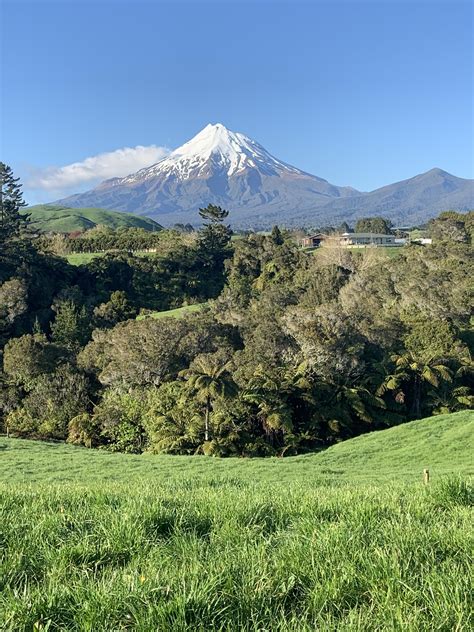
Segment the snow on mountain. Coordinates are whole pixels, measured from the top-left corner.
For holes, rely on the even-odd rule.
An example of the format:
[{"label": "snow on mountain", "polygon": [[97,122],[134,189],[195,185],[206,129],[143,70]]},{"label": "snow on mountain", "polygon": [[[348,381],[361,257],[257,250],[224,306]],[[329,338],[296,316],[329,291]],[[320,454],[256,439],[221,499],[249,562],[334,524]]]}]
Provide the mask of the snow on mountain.
[{"label": "snow on mountain", "polygon": [[337,187],[324,180],[296,168],[274,157],[255,141],[241,133],[230,131],[223,124],[208,125],[194,137],[154,165],[122,178],[112,178],[101,183],[95,189],[66,198],[60,202],[75,207],[92,206],[125,211],[160,219],[165,224],[198,221],[197,209],[211,203],[218,204],[230,210],[232,224],[261,225],[268,212],[280,214],[293,211],[308,211],[331,199],[358,194],[352,187]]},{"label": "snow on mountain", "polygon": [[350,187],[335,186],[323,179],[300,170],[274,157],[261,145],[244,134],[228,130],[223,124],[208,125],[195,136],[157,163],[125,177],[106,180],[92,190],[56,202],[71,207],[95,207],[124,211],[153,218],[163,225],[171,225],[178,222],[199,223],[198,209],[211,203],[220,205],[230,211],[229,220],[234,227],[266,228],[276,223],[284,225],[322,225],[374,214],[383,215],[393,220],[409,223],[412,216],[418,222],[425,220],[446,209],[465,210],[474,206],[472,180],[463,180],[439,170],[433,170],[409,180],[396,183],[369,193],[362,193]]},{"label": "snow on mountain", "polygon": [[209,124],[194,137],[156,164],[123,178],[120,182],[131,183],[155,177],[159,174],[173,175],[179,180],[183,181],[193,177],[205,177],[208,173],[208,166],[210,162],[216,167],[226,172],[228,177],[240,173],[249,168],[257,168],[267,175],[278,175],[283,172],[292,173],[304,173],[299,170],[278,160],[270,154],[259,144],[243,134],[230,131],[223,125],[218,123],[214,125]]}]

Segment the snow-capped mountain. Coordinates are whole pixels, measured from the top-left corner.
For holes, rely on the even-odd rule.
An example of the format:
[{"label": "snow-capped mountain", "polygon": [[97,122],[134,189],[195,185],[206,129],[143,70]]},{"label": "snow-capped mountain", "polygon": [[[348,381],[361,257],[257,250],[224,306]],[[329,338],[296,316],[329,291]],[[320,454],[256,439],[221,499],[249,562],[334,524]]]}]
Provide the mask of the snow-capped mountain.
[{"label": "snow-capped mountain", "polygon": [[265,175],[277,175],[285,173],[296,174],[303,172],[276,159],[259,144],[243,134],[229,130],[221,124],[208,124],[201,132],[159,162],[122,179],[123,183],[131,183],[141,181],[161,175],[172,176],[183,182],[191,178],[208,176],[210,165],[214,170],[225,172],[228,177],[241,173],[248,169],[256,168]]},{"label": "snow-capped mountain", "polygon": [[381,215],[402,224],[420,223],[447,209],[464,211],[474,208],[474,181],[458,178],[440,169],[434,169],[409,179],[389,185],[368,193],[362,193],[350,187],[339,187],[275,158],[258,143],[241,133],[232,132],[220,124],[209,124],[192,139],[155,164],[128,176],[106,180],[92,190],[60,200],[56,204],[72,207],[95,207],[129,212],[153,218],[163,225],[171,225],[178,222],[199,225],[198,209],[211,203],[220,205],[230,211],[229,220],[233,227],[268,228],[275,224],[290,226],[318,226],[338,223],[343,220],[350,221],[362,216]]},{"label": "snow-capped mountain", "polygon": [[263,225],[267,214],[280,214],[293,211],[308,212],[334,198],[358,195],[357,191],[349,187],[334,186],[325,180],[304,172],[272,156],[260,144],[241,133],[233,132],[221,124],[209,124],[194,137],[155,164],[123,178],[114,178],[104,181],[93,190],[61,200],[62,204],[75,207],[93,206],[136,213],[154,218],[165,224],[187,221],[192,223],[198,220],[197,210],[211,202],[228,208],[232,224]]}]

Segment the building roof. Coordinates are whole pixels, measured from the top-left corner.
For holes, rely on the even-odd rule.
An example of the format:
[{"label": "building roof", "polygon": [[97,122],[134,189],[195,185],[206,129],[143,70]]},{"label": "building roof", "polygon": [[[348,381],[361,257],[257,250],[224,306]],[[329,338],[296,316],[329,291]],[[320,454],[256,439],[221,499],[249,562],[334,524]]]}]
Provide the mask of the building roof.
[{"label": "building roof", "polygon": [[357,238],[394,238],[394,235],[390,234],[386,234],[364,233],[344,233],[343,232],[342,237]]}]

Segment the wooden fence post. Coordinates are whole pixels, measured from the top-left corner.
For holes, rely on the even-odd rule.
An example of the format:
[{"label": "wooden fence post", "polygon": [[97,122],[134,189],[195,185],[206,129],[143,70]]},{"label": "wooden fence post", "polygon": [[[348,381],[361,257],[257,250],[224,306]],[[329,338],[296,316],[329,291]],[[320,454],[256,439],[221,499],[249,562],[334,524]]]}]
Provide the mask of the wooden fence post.
[{"label": "wooden fence post", "polygon": [[423,481],[425,485],[427,485],[429,484],[430,476],[429,469],[425,468],[423,471]]}]

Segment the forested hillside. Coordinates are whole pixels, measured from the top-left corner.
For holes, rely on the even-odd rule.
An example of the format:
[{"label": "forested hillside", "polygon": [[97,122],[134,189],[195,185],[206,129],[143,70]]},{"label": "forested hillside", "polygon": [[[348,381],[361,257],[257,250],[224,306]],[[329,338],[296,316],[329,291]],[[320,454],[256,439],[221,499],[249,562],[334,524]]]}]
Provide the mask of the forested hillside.
[{"label": "forested hillside", "polygon": [[[15,436],[66,440],[72,443],[131,452],[151,451],[181,454],[248,455],[288,455],[319,449],[349,437],[424,416],[461,410],[472,405],[470,290],[474,269],[471,249],[473,214],[446,213],[430,226],[434,245],[405,247],[399,257],[387,259],[376,249],[355,252],[339,247],[322,248],[317,257],[309,256],[276,227],[269,236],[253,234],[233,242],[225,221],[227,212],[211,205],[200,213],[206,224],[196,235],[172,232],[160,242],[153,257],[141,258],[125,252],[110,253],[76,268],[50,252],[47,241],[28,238],[27,222],[13,217],[4,220],[0,260],[0,315],[2,358],[0,406],[2,431]],[[206,308],[183,313],[182,318],[135,319],[140,312],[160,311],[210,301]]]}]

